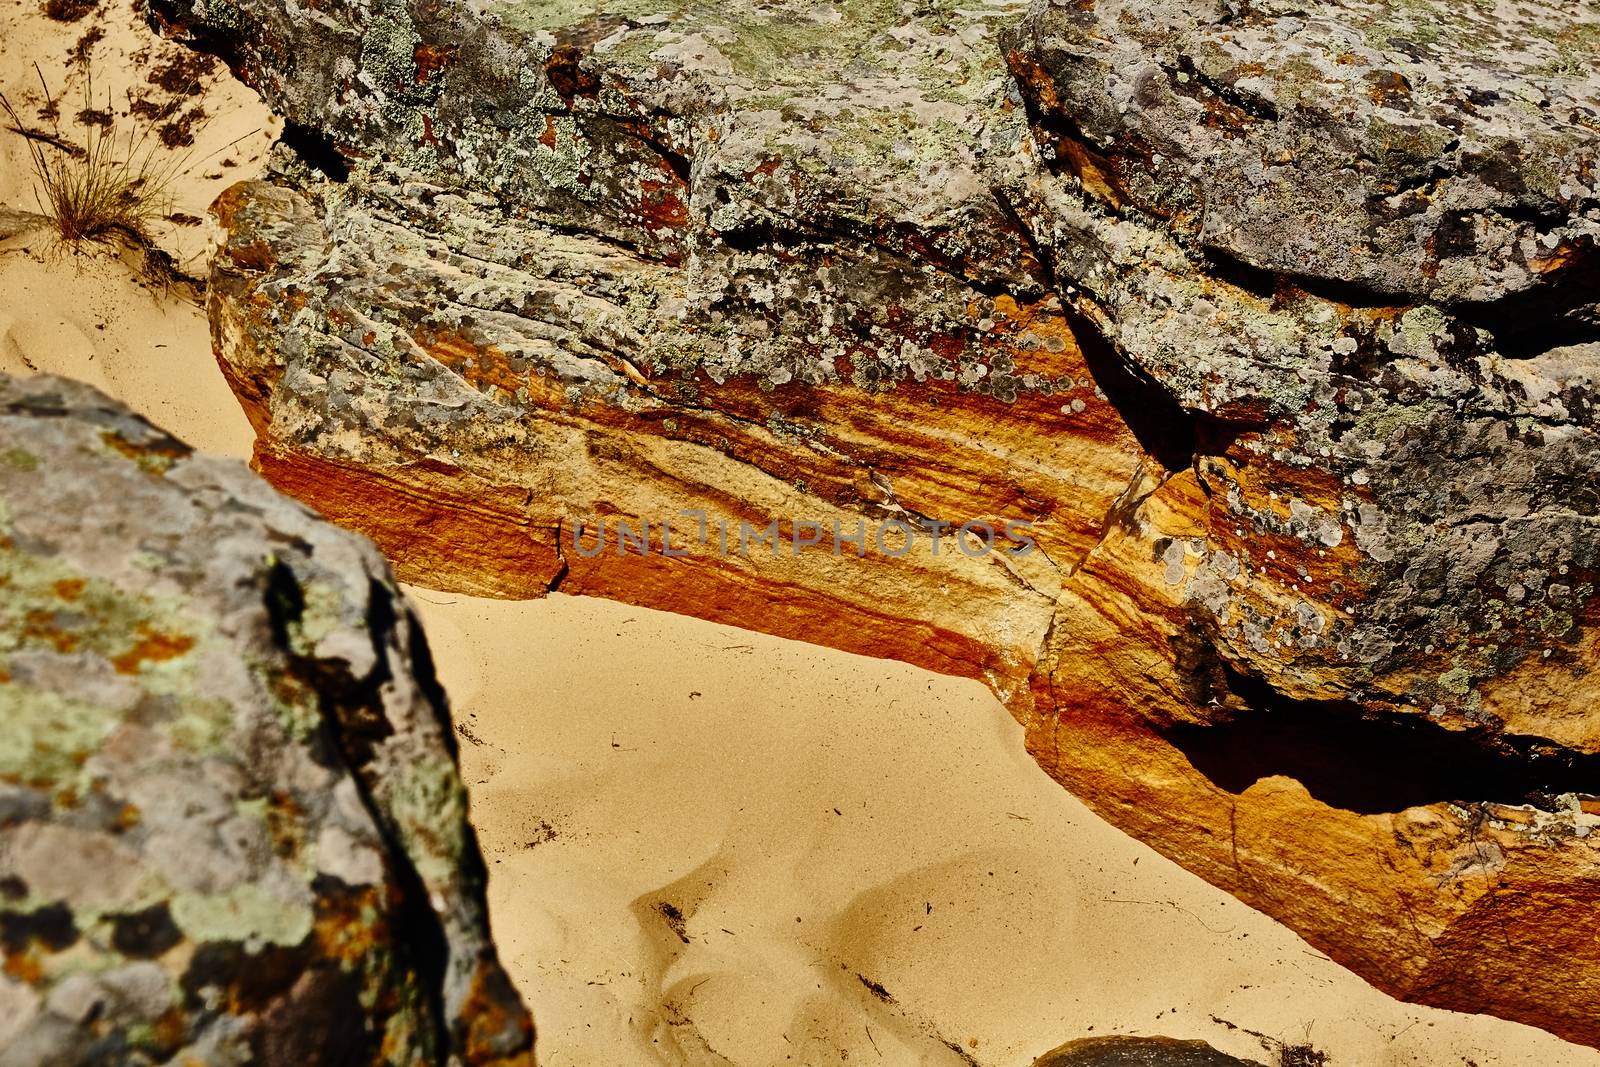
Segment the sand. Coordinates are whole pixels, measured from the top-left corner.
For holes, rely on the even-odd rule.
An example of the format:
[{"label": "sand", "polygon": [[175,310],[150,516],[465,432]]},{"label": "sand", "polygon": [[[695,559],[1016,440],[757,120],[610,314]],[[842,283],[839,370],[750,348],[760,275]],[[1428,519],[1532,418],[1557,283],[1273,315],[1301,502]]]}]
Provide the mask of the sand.
[{"label": "sand", "polygon": [[[1060,1042],[1090,1034],[1133,1033],[1205,1038],[1229,1052],[1269,1060],[1271,1041],[1310,1041],[1337,1067],[1600,1067],[1600,1054],[1510,1022],[1407,1006],[1379,993],[1289,932],[1105,824],[1042,774],[1023,750],[1020,729],[980,685],[677,616],[567,596],[514,604],[413,589],[459,724],[463,766],[490,869],[491,916],[505,960],[538,1018],[545,1067],[674,1064],[939,1064],[1019,1067]],[[196,300],[150,288],[116,255],[66,253],[37,231],[0,240],[0,370],[59,372],[90,381],[206,451],[247,457],[251,433],[212,359],[204,315]],[[68,26],[44,19],[33,1],[0,0],[0,88],[17,101],[38,60],[55,86],[82,73],[62,61],[92,27],[106,34],[94,47],[96,86],[143,91],[177,50],[155,40],[123,0]],[[211,116],[174,191],[174,214],[200,216],[219,190],[254,168],[277,126],[250,94],[218,71],[204,77],[176,115],[200,106]],[[33,210],[21,139],[0,130],[0,207]],[[157,238],[190,273],[203,273],[207,227],[163,224]]]},{"label": "sand", "polygon": [[462,761],[491,870],[491,911],[500,948],[539,1016],[543,1064],[1021,1064],[1071,1037],[1119,1032],[1204,1038],[1232,1053],[1267,1058],[1250,1029],[1290,1043],[1308,1039],[1336,1065],[1590,1065],[1600,1056],[1518,1024],[1398,1004],[1329,960],[1290,932],[1110,827],[1047,778],[1023,751],[1021,729],[980,684],[681,617],[582,598],[506,603],[414,590],[462,726]]},{"label": "sand", "polygon": [[[126,130],[159,146],[164,126],[186,125],[194,144],[156,147],[158,154],[182,164],[170,190],[169,218],[156,221],[152,234],[182,272],[203,278],[214,236],[206,210],[222,189],[257,170],[281,123],[218,63],[193,60],[191,51],[155,36],[127,0],[103,4],[73,23],[44,18],[37,0],[0,0],[0,88],[31,129],[82,144],[87,130],[77,119],[91,76],[93,108],[110,111],[120,145]],[[202,450],[246,456],[253,434],[210,356],[207,330],[198,292],[186,285],[164,286],[140,279],[132,256],[101,251],[77,253],[56,243],[47,229],[33,229],[0,240],[0,370],[12,373],[47,372],[69,374],[125,399]],[[0,119],[0,209],[40,211],[25,142]],[[59,119],[42,118],[46,86],[58,102]],[[135,105],[152,117],[129,116]]]}]

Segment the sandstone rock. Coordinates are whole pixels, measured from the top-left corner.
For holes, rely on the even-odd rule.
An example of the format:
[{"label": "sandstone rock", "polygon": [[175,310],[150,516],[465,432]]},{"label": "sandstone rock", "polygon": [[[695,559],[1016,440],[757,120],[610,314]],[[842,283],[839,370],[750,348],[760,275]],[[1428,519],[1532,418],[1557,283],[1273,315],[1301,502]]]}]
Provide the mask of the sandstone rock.
[{"label": "sandstone rock", "polygon": [[373,546],[317,519],[234,462],[201,456],[88,387],[56,378],[0,383],[0,910],[0,1064],[33,1067],[74,1064],[531,1065],[532,1027],[489,942],[481,866],[455,764],[446,712],[421,631]]},{"label": "sandstone rock", "polygon": [[1447,3],[1430,19],[1407,7],[1335,0],[1310,7],[1274,0],[1102,0],[1069,2],[1036,6],[1020,32],[1007,36],[1012,63],[1038,119],[1057,137],[1055,163],[1085,172],[1118,203],[1161,218],[1200,249],[1309,282],[1337,282],[1361,292],[1468,305],[1480,318],[1527,307],[1537,289],[1562,290],[1592,307],[1594,294],[1572,291],[1579,274],[1593,278],[1597,182],[1595,41],[1600,33],[1600,11],[1547,2],[1491,10],[1469,3]]},{"label": "sandstone rock", "polygon": [[1034,1061],[1033,1067],[1260,1067],[1262,1065],[1224,1054],[1202,1041],[1186,1041],[1155,1037],[1098,1037],[1072,1041],[1045,1054]]},{"label": "sandstone rock", "polygon": [[[1600,474],[1592,416],[1600,357],[1595,278],[1597,91],[1589,16],[1535,1],[1491,27],[1468,0],[1441,3],[1430,40],[1354,4],[1325,3],[1313,17],[1278,5],[1113,0],[1020,7],[638,3],[615,15],[534,5],[360,4],[304,19],[278,0],[173,0],[166,17],[222,50],[299,128],[277,171],[224,196],[210,312],[220,360],[259,432],[256,465],[278,485],[379,541],[403,575],[446,588],[528,597],[553,586],[682,611],[984,679],[1011,705],[1043,767],[1115,823],[1289,925],[1388,992],[1435,1005],[1498,1013],[1600,1044],[1590,1004],[1600,991],[1596,825],[1600,743],[1595,662]],[[716,529],[776,520],[789,542],[823,526],[822,549],[723,553]],[[938,527],[1029,522],[1036,551],[966,552]],[[857,553],[830,530],[895,519],[917,531],[909,554]],[[650,552],[589,554],[597,522],[654,523]],[[687,510],[674,549],[663,553],[659,523]]]}]

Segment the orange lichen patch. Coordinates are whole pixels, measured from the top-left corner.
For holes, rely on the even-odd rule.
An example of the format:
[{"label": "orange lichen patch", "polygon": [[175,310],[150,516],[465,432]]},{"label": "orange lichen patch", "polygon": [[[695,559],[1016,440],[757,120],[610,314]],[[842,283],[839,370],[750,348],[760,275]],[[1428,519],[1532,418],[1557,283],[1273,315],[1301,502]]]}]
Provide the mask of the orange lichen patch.
[{"label": "orange lichen patch", "polygon": [[[455,1043],[468,1067],[533,1067],[533,1024],[531,1018],[500,970],[486,961],[481,960],[453,1025]],[[507,1047],[508,1040],[516,1051],[506,1055],[499,1051]]]},{"label": "orange lichen patch", "polygon": [[1411,93],[1411,86],[1408,80],[1398,72],[1389,70],[1373,70],[1366,75],[1368,86],[1367,94],[1372,101],[1380,106],[1403,106]]},{"label": "orange lichen patch", "polygon": [[[183,1008],[175,1005],[160,1016],[155,1022],[152,1028],[152,1040],[156,1049],[171,1052],[181,1048],[187,1040],[187,1015]],[[189,1063],[188,1058],[183,1063]]]},{"label": "orange lichen patch", "polygon": [[43,980],[43,970],[37,955],[30,949],[8,953],[0,967],[0,971],[10,977],[30,985],[36,985]]},{"label": "orange lichen patch", "polygon": [[162,475],[178,460],[191,456],[193,450],[176,439],[164,435],[156,436],[146,442],[138,443],[129,440],[116,431],[107,430],[101,433],[102,441],[109,447],[137,463],[150,474]]},{"label": "orange lichen patch", "polygon": [[305,822],[305,812],[293,795],[283,790],[274,790],[271,794],[265,813],[265,821],[274,852],[280,857],[289,858],[296,854],[304,842],[299,831]]},{"label": "orange lichen patch", "polygon": [[418,44],[414,50],[414,62],[416,70],[415,80],[418,85],[423,84],[434,74],[446,68],[453,58],[454,49],[430,44]]},{"label": "orange lichen patch", "polygon": [[528,375],[514,372],[505,353],[494,345],[480,346],[468,337],[453,331],[424,324],[417,328],[412,339],[429,355],[474,386],[489,384],[511,393],[528,384]]},{"label": "orange lichen patch", "polygon": [[194,647],[195,639],[187,635],[161,633],[150,628],[148,624],[140,623],[136,628],[139,638],[132,647],[112,660],[113,665],[119,673],[130,674],[140,673],[145,662],[159,662],[174,659],[184,654]]},{"label": "orange lichen patch", "polygon": [[578,96],[595,96],[601,87],[599,77],[591,70],[585,68],[583,61],[590,55],[582,45],[566,40],[554,47],[544,65],[545,74],[552,88],[569,104]]},{"label": "orange lichen patch", "polygon": [[264,240],[248,242],[238,241],[230,243],[227,251],[228,257],[239,265],[262,273],[271,270],[277,263],[270,244]]},{"label": "orange lichen patch", "polygon": [[43,609],[31,609],[24,615],[24,622],[20,636],[24,642],[41,642],[48,643],[61,653],[71,653],[81,645],[81,636],[60,627],[55,612]]},{"label": "orange lichen patch", "polygon": [[238,229],[239,215],[253,204],[254,191],[249,182],[238,182],[225,189],[214,201],[209,210],[222,228],[232,234]]},{"label": "orange lichen patch", "polygon": [[398,890],[380,885],[346,887],[337,892],[326,892],[318,896],[312,934],[318,955],[355,970],[368,965],[373,957],[393,950],[392,931],[387,918],[400,903]]},{"label": "orange lichen patch", "polygon": [[555,116],[548,113],[544,115],[545,128],[538,138],[538,143],[547,148],[554,149],[557,143],[557,127]]},{"label": "orange lichen patch", "polygon": [[87,583],[85,579],[61,579],[54,583],[53,588],[57,596],[64,600],[75,601],[80,597]]}]

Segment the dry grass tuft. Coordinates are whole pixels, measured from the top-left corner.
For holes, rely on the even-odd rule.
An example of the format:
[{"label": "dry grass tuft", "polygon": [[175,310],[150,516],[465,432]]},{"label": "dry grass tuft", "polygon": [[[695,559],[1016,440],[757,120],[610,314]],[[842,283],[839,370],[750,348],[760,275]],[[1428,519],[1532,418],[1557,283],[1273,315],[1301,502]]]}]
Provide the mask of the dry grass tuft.
[{"label": "dry grass tuft", "polygon": [[1277,1054],[1279,1067],[1327,1067],[1327,1055],[1317,1050],[1307,1042],[1298,1044],[1284,1044],[1279,1047]]},{"label": "dry grass tuft", "polygon": [[[109,97],[96,107],[92,78],[86,80],[81,117],[81,138],[65,137],[58,126],[50,132],[29,128],[11,102],[0,92],[0,110],[9,118],[11,130],[26,139],[35,180],[35,199],[63,242],[76,248],[91,241],[140,253],[147,272],[153,281],[170,282],[171,260],[155,249],[150,226],[170,212],[172,182],[188,162],[188,156],[164,153],[150,126],[130,119],[124,127],[116,122]],[[47,102],[44,115],[58,115],[61,108],[40,75]]]}]

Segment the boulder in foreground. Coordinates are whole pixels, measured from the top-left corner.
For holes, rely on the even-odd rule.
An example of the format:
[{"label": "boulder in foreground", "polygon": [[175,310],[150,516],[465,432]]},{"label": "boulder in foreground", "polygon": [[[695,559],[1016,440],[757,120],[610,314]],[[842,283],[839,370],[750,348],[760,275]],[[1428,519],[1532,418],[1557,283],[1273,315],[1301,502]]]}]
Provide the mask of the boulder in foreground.
[{"label": "boulder in foreground", "polygon": [[0,380],[0,946],[0,1063],[7,1067],[179,1063],[276,1067],[532,1067],[532,1023],[494,955],[484,910],[484,875],[454,758],[447,712],[420,628],[373,545],[322,521],[233,461],[201,456],[89,387],[60,379]]}]

